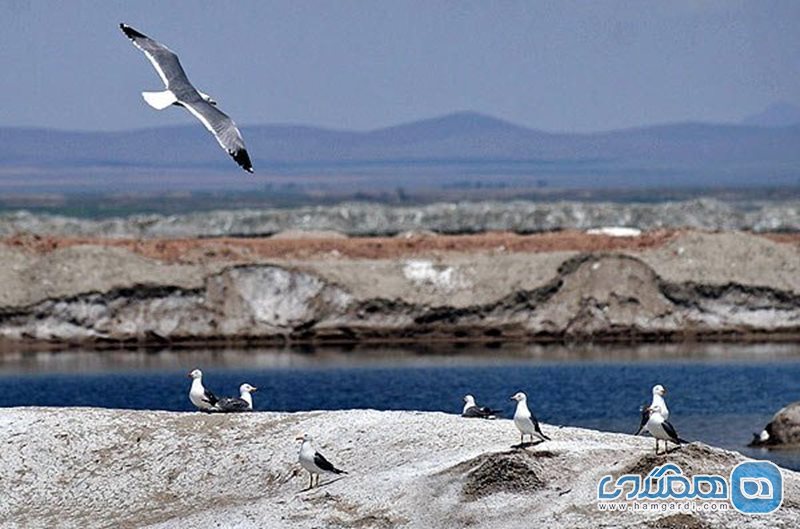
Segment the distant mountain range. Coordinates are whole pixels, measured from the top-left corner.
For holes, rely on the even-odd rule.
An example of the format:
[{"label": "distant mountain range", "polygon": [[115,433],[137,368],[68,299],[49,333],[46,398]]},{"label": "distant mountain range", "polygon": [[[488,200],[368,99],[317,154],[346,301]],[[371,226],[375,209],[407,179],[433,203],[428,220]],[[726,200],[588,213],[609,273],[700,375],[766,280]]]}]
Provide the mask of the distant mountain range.
[{"label": "distant mountain range", "polygon": [[787,126],[800,125],[800,107],[791,104],[787,102],[779,102],[768,106],[767,108],[760,112],[747,117],[742,120],[742,124],[769,127],[783,127]]},{"label": "distant mountain range", "polygon": [[325,129],[306,126],[270,125],[241,128],[256,168],[255,177],[241,172],[203,128],[194,125],[119,132],[74,132],[29,128],[0,128],[0,192],[62,192],[233,189],[245,190],[268,185],[338,186],[350,188],[452,186],[476,184],[522,186],[538,185],[558,188],[800,185],[800,126],[763,126],[777,121],[770,109],[740,125],[681,123],[594,133],[573,134],[543,132],[473,112],[462,112],[366,132]]}]

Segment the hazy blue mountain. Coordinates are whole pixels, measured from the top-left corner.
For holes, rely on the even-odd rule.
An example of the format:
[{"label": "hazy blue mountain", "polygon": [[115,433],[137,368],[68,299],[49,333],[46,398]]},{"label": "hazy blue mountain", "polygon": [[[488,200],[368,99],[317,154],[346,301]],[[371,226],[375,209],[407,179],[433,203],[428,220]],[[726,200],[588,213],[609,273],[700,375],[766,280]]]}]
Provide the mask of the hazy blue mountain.
[{"label": "hazy blue mountain", "polygon": [[553,187],[579,187],[771,185],[797,185],[800,180],[800,126],[769,128],[761,126],[682,123],[587,134],[552,133],[530,129],[477,113],[462,112],[366,132],[359,132],[290,125],[266,125],[241,128],[256,169],[255,178],[240,171],[205,130],[196,125],[121,132],[71,132],[40,129],[0,128],[0,191],[124,189],[247,188],[254,182],[311,182],[315,185],[384,186],[433,186],[468,180],[501,181],[523,186],[529,181]]},{"label": "hazy blue mountain", "polygon": [[800,107],[787,102],[779,102],[770,105],[761,112],[746,117],[742,120],[742,124],[769,127],[782,127],[787,126],[800,125]]}]

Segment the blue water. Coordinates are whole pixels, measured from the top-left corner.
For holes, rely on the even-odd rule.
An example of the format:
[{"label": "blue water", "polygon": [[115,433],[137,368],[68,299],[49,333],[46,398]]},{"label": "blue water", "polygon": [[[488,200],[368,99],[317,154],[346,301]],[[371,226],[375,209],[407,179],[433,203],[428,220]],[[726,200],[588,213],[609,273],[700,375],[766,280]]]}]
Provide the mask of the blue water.
[{"label": "blue water", "polygon": [[92,356],[92,369],[78,372],[72,366],[52,368],[52,360],[36,367],[38,360],[0,369],[0,406],[96,406],[116,408],[192,411],[187,395],[190,383],[185,373],[195,366],[205,369],[204,384],[218,395],[234,395],[243,381],[260,388],[254,396],[255,410],[294,411],[323,409],[368,408],[383,410],[426,410],[460,413],[464,393],[474,394],[480,404],[503,410],[507,418],[513,414],[513,404],[507,398],[520,389],[528,394],[530,407],[542,422],[558,425],[571,425],[631,433],[638,425],[640,404],[649,403],[651,386],[659,383],[667,387],[671,419],[681,437],[741,451],[754,458],[769,458],[786,467],[800,470],[800,453],[753,450],[745,448],[753,433],[761,430],[775,412],[789,402],[800,400],[800,356],[719,358],[706,355],[698,358],[674,357],[668,360],[591,358],[563,359],[504,357],[468,357],[407,356],[389,361],[375,361],[375,354],[361,362],[357,354],[317,361],[316,356],[265,352],[267,360],[257,353],[240,354],[231,362],[224,354],[199,357],[184,354],[177,360],[168,353],[144,358],[144,363],[119,362],[119,353],[109,366],[104,364],[101,356]]}]

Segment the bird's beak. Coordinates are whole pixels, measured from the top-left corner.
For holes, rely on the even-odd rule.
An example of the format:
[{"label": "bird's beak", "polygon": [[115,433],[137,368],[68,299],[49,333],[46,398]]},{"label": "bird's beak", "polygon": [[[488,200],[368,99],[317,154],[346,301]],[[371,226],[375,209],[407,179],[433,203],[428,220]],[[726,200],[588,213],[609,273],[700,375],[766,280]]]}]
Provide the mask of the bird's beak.
[{"label": "bird's beak", "polygon": [[513,396],[508,399],[511,401],[512,401],[516,400]]},{"label": "bird's beak", "polygon": [[252,387],[251,392],[255,392],[259,390],[258,389],[257,387]]},{"label": "bird's beak", "polygon": [[188,378],[192,378],[192,374],[190,373],[188,373],[187,376]]},{"label": "bird's beak", "polygon": [[664,394],[667,394],[668,390],[667,392],[667,388],[664,387],[663,390]]},{"label": "bird's beak", "polygon": [[296,441],[300,441],[304,440],[304,436],[300,435],[295,438]]}]

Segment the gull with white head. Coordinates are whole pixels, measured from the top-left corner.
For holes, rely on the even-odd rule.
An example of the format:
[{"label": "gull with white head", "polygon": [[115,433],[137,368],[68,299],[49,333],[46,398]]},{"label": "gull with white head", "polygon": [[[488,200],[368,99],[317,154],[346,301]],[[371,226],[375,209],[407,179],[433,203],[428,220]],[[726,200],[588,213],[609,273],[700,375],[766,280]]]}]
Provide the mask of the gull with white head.
[{"label": "gull with white head", "polygon": [[317,486],[319,486],[320,475],[324,473],[331,474],[347,474],[347,472],[337,468],[331,463],[320,453],[316,451],[313,445],[313,437],[309,434],[304,434],[296,438],[296,440],[302,441],[299,452],[298,457],[300,465],[310,473],[310,480],[309,489],[314,488],[315,476]]},{"label": "gull with white head", "polygon": [[188,378],[192,378],[192,382],[189,393],[189,398],[193,405],[202,411],[207,412],[215,411],[215,407],[218,401],[217,397],[203,386],[202,378],[204,373],[199,369],[195,369],[188,374]]},{"label": "gull with white head", "polygon": [[679,437],[674,427],[664,417],[662,409],[658,405],[647,407],[648,419],[646,425],[647,430],[655,439],[655,452],[657,456],[659,452],[659,441],[663,439],[665,447],[665,453],[668,453],[668,441],[678,445],[687,443]]},{"label": "gull with white head", "polygon": [[638,435],[645,429],[649,416],[649,408],[658,407],[664,420],[668,420],[669,416],[669,411],[664,398],[667,392],[666,388],[659,384],[652,387],[652,399],[649,406],[643,406],[640,408],[641,414],[641,419],[639,428],[634,435]]},{"label": "gull with white head", "polygon": [[524,436],[529,435],[532,443],[534,434],[542,440],[550,440],[550,438],[543,433],[536,418],[531,412],[528,407],[526,394],[522,392],[518,392],[509,399],[517,402],[516,410],[514,416],[514,423],[521,434],[521,446],[524,442]]},{"label": "gull with white head", "polygon": [[474,396],[468,394],[463,397],[464,405],[462,412],[462,417],[468,418],[472,418],[495,419],[499,411],[486,407],[481,407],[477,405]]},{"label": "gull with white head", "polygon": [[219,399],[216,405],[216,409],[222,412],[230,413],[235,412],[244,412],[253,410],[253,402],[251,393],[255,392],[259,389],[247,383],[240,385],[240,397],[224,397]]},{"label": "gull with white head", "polygon": [[217,108],[216,103],[212,98],[196,89],[189,80],[176,54],[167,47],[123,23],[119,28],[146,57],[151,63],[165,85],[166,90],[159,92],[143,92],[142,96],[149,105],[158,110],[162,110],[172,105],[182,106],[196,118],[212,133],[219,144],[245,171],[252,173],[253,167],[240,132],[231,118]]}]

